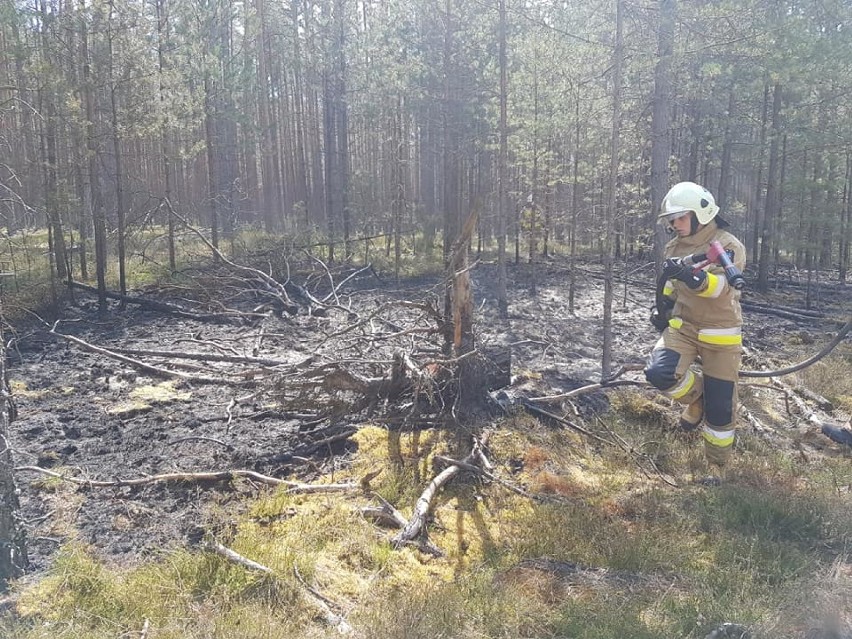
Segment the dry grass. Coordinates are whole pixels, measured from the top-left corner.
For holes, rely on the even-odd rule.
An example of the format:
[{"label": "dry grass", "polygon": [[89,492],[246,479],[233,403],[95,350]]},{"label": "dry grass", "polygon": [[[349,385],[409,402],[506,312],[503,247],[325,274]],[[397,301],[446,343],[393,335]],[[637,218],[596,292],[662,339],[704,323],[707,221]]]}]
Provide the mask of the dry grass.
[{"label": "dry grass", "polygon": [[[389,535],[358,514],[367,496],[291,496],[275,491],[255,499],[244,518],[219,541],[275,571],[275,579],[251,572],[197,549],[177,552],[133,568],[113,569],[101,564],[85,546],[68,546],[48,577],[18,592],[20,620],[0,622],[0,633],[13,639],[132,636],[148,620],[151,638],[245,637],[250,638],[331,637],[336,633],[322,623],[293,574],[294,567],[347,614],[358,638],[504,637],[567,637],[612,638],[702,637],[714,626],[728,620],[750,625],[757,637],[795,637],[797,630],[828,624],[831,611],[849,610],[850,580],[846,550],[852,525],[848,500],[852,473],[835,460],[813,461],[804,469],[793,459],[758,444],[743,447],[731,484],[712,490],[687,485],[696,442],[661,429],[657,419],[641,423],[632,408],[609,417],[607,425],[635,450],[664,450],[672,474],[685,486],[677,490],[643,475],[625,451],[615,447],[590,448],[573,436],[519,416],[507,420],[492,437],[490,451],[498,475],[534,493],[560,498],[540,503],[463,476],[438,497],[429,536],[447,555],[436,560],[408,547],[397,551],[388,544]],[[432,474],[431,456],[453,451],[456,440],[436,432],[397,435],[367,426],[358,434],[359,452],[348,472],[355,479],[371,469],[384,468],[372,485],[406,513]],[[798,592],[803,606],[789,605]],[[618,405],[636,406],[635,398]]]}]

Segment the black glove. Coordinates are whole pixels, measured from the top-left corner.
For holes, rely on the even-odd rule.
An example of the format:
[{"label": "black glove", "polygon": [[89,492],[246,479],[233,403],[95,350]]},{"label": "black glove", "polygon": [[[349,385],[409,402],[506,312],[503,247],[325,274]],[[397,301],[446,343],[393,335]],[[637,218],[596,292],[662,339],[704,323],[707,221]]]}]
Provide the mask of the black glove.
[{"label": "black glove", "polygon": [[654,305],[651,310],[650,321],[654,327],[658,332],[662,332],[667,327],[670,313],[667,311],[660,312]]},{"label": "black glove", "polygon": [[679,258],[667,258],[663,265],[662,273],[668,279],[675,279],[684,282],[686,286],[693,290],[700,288],[706,280],[707,274],[702,270],[694,272],[691,267],[684,265]]}]

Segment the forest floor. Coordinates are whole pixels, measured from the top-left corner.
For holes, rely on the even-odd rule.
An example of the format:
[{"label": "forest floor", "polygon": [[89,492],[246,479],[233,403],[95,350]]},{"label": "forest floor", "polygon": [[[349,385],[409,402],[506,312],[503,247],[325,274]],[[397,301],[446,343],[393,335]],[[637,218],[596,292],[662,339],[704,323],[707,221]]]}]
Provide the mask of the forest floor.
[{"label": "forest floor", "polygon": [[[365,422],[365,413],[324,415],[316,395],[288,395],[286,374],[276,379],[273,366],[185,361],[176,369],[191,377],[219,376],[223,384],[163,378],[51,334],[49,325],[18,325],[9,350],[11,380],[18,410],[12,436],[17,465],[53,469],[78,479],[111,480],[169,473],[247,469],[267,475],[309,481],[331,476],[351,458],[357,446],[348,435]],[[274,314],[252,321],[220,322],[174,317],[132,306],[121,310],[114,301],[107,317],[99,316],[94,301],[83,292],[67,305],[55,331],[109,350],[131,349],[135,359],[162,366],[168,358],[155,356],[158,351],[201,352],[274,359],[292,368],[340,362],[366,375],[385,372],[396,348],[439,356],[438,341],[420,310],[396,305],[403,301],[422,301],[441,308],[440,277],[421,277],[395,284],[366,271],[336,292],[339,305],[322,316]],[[221,525],[222,513],[238,512],[245,495],[254,491],[250,483],[236,483],[230,491],[209,483],[153,483],[145,486],[57,490],[55,478],[22,469],[18,474],[23,519],[27,521],[31,581],[50,567],[62,545],[73,539],[89,545],[110,563],[131,564],[195,540],[210,525]],[[477,340],[481,346],[512,351],[513,392],[530,395],[557,394],[600,379],[603,280],[596,269],[579,270],[574,313],[567,307],[568,263],[555,257],[536,267],[537,294],[531,295],[529,265],[510,266],[510,318],[505,324],[498,319],[495,296],[496,269],[482,262],[473,269]],[[755,310],[745,310],[745,369],[774,368],[803,360],[826,344],[852,311],[850,289],[824,284],[814,304],[823,317],[782,317]],[[776,445],[807,455],[849,456],[850,449],[826,439],[804,415],[789,413],[782,393],[757,386],[741,393],[749,419],[741,418],[741,429],[758,429]],[[652,296],[651,267],[631,264],[630,283],[615,285],[613,367],[641,362],[658,337],[647,319]],[[788,280],[764,297],[748,290],[743,301],[775,308],[803,308],[804,287]],[[249,310],[257,302],[225,285],[210,273],[203,304]],[[607,411],[607,392],[578,396],[570,408],[582,420]],[[185,288],[151,288],[142,297],[191,306]],[[845,397],[828,417],[840,423],[848,422],[852,399]],[[328,300],[332,287],[326,282],[313,293]],[[641,382],[641,371],[624,376]],[[839,349],[849,356],[848,340]]]}]

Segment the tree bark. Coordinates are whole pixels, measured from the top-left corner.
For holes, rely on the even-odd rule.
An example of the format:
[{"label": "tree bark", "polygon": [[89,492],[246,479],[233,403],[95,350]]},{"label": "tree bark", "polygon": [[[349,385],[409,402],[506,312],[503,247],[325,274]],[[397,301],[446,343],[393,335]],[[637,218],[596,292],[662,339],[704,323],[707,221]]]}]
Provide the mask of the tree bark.
[{"label": "tree bark", "polygon": [[507,60],[506,9],[506,0],[499,0],[498,53],[499,75],[499,148],[497,184],[497,199],[498,271],[497,294],[498,309],[500,318],[504,320],[508,318],[506,251],[507,220],[506,197],[508,174],[508,135],[507,112],[508,79]]},{"label": "tree bark", "polygon": [[15,419],[16,413],[7,377],[5,341],[2,328],[4,320],[2,301],[0,299],[0,591],[6,590],[9,580],[19,576],[28,565],[25,533],[18,516],[19,504],[13,474],[14,463],[12,446],[9,435],[10,424]]},{"label": "tree bark", "polygon": [[112,139],[115,167],[115,182],[117,229],[118,264],[119,270],[119,289],[122,294],[127,294],[126,269],[126,212],[122,179],[123,167],[123,161],[119,123],[118,106],[118,98],[119,82],[114,76],[115,57],[114,46],[114,26],[113,22],[116,12],[115,3],[111,0],[107,34],[109,55],[109,89],[112,130]]},{"label": "tree bark", "polygon": [[601,378],[609,378],[611,367],[612,334],[613,270],[612,246],[613,240],[613,225],[616,215],[620,141],[621,97],[621,81],[623,49],[622,26],[623,0],[616,0],[616,27],[612,77],[613,85],[612,94],[613,116],[611,140],[610,172],[608,186],[608,203],[605,209],[604,269],[603,338],[601,365]]},{"label": "tree bark", "polygon": [[847,151],[846,156],[846,170],[844,186],[843,208],[841,216],[840,235],[839,239],[840,243],[839,256],[840,260],[839,273],[839,280],[841,284],[845,284],[846,282],[850,259],[850,228],[852,228],[852,151]]},{"label": "tree bark", "polygon": [[88,183],[91,194],[91,203],[94,235],[96,272],[99,311],[102,315],[107,309],[106,285],[107,247],[106,222],[99,167],[99,159],[95,121],[94,97],[92,87],[90,57],[88,43],[88,32],[84,11],[84,0],[80,0],[81,24],[81,50],[83,81],[83,97],[86,121],[86,142],[88,158]]},{"label": "tree bark", "polygon": [[659,21],[657,33],[657,47],[658,59],[655,67],[651,133],[651,177],[650,188],[651,210],[647,223],[654,228],[654,254],[658,271],[661,264],[664,246],[667,238],[664,227],[655,223],[669,180],[669,159],[671,151],[670,133],[671,71],[676,5],[675,0],[659,0]]},{"label": "tree bark", "polygon": [[770,153],[767,180],[765,212],[762,220],[760,250],[758,268],[758,290],[765,292],[768,288],[768,280],[771,263],[773,256],[771,249],[771,240],[774,230],[775,220],[778,216],[778,210],[780,202],[779,191],[782,186],[779,182],[778,178],[780,130],[781,126],[780,122],[782,101],[782,88],[780,84],[776,83],[773,90],[773,102],[772,111]]},{"label": "tree bark", "polygon": [[753,216],[752,220],[753,224],[751,240],[751,259],[754,264],[759,262],[760,251],[759,247],[762,213],[761,201],[763,192],[763,167],[765,151],[767,127],[769,104],[770,86],[767,81],[764,85],[764,91],[761,124],[758,147],[757,176],[755,183],[754,204],[752,212]]}]

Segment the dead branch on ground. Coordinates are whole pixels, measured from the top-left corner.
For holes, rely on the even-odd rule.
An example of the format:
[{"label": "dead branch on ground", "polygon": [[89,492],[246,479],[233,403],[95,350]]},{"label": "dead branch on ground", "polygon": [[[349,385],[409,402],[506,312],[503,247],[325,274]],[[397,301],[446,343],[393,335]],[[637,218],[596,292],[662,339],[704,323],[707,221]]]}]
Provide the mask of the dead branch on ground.
[{"label": "dead branch on ground", "polygon": [[[440,489],[462,470],[462,466],[458,464],[453,464],[442,471],[430,481],[426,488],[416,502],[413,514],[401,531],[391,541],[397,548],[404,544],[415,540],[425,533],[427,518],[432,508],[432,502]],[[462,464],[475,466],[480,459],[477,449],[486,444],[488,433],[480,440],[474,440],[471,452],[462,460]]]},{"label": "dead branch on ground", "polygon": [[360,487],[353,483],[331,484],[305,484],[268,476],[254,471],[240,469],[220,471],[188,472],[177,472],[127,479],[105,480],[96,480],[70,476],[36,466],[18,466],[13,469],[17,472],[34,472],[81,486],[94,488],[135,487],[159,483],[211,483],[243,478],[251,480],[261,484],[287,487],[286,493],[301,494],[334,493],[356,491]]},{"label": "dead branch on ground", "polygon": [[105,348],[97,346],[76,337],[58,332],[57,327],[60,321],[57,321],[50,330],[50,333],[77,345],[88,351],[116,360],[155,376],[205,384],[240,384],[246,382],[230,381],[224,379],[198,375],[191,375],[159,367],[131,358]]},{"label": "dead branch on ground", "polygon": [[[164,313],[168,315],[199,321],[229,322],[233,323],[235,319],[258,316],[257,314],[236,312],[236,311],[217,313],[198,313],[187,310],[175,305],[156,300],[152,300],[130,295],[126,295],[106,290],[105,294],[107,298],[138,306],[143,309]],[[71,280],[68,284],[73,288],[97,295],[99,290],[91,286]]]},{"label": "dead branch on ground", "polygon": [[[296,578],[310,596],[308,600],[317,608],[328,625],[334,628],[341,634],[348,634],[352,632],[352,628],[341,615],[334,613],[331,608],[332,602],[306,583],[294,564],[294,574]],[[202,548],[218,555],[235,564],[254,572],[259,572],[273,579],[277,579],[277,574],[273,569],[247,558],[218,542],[208,541],[203,544]]]}]

